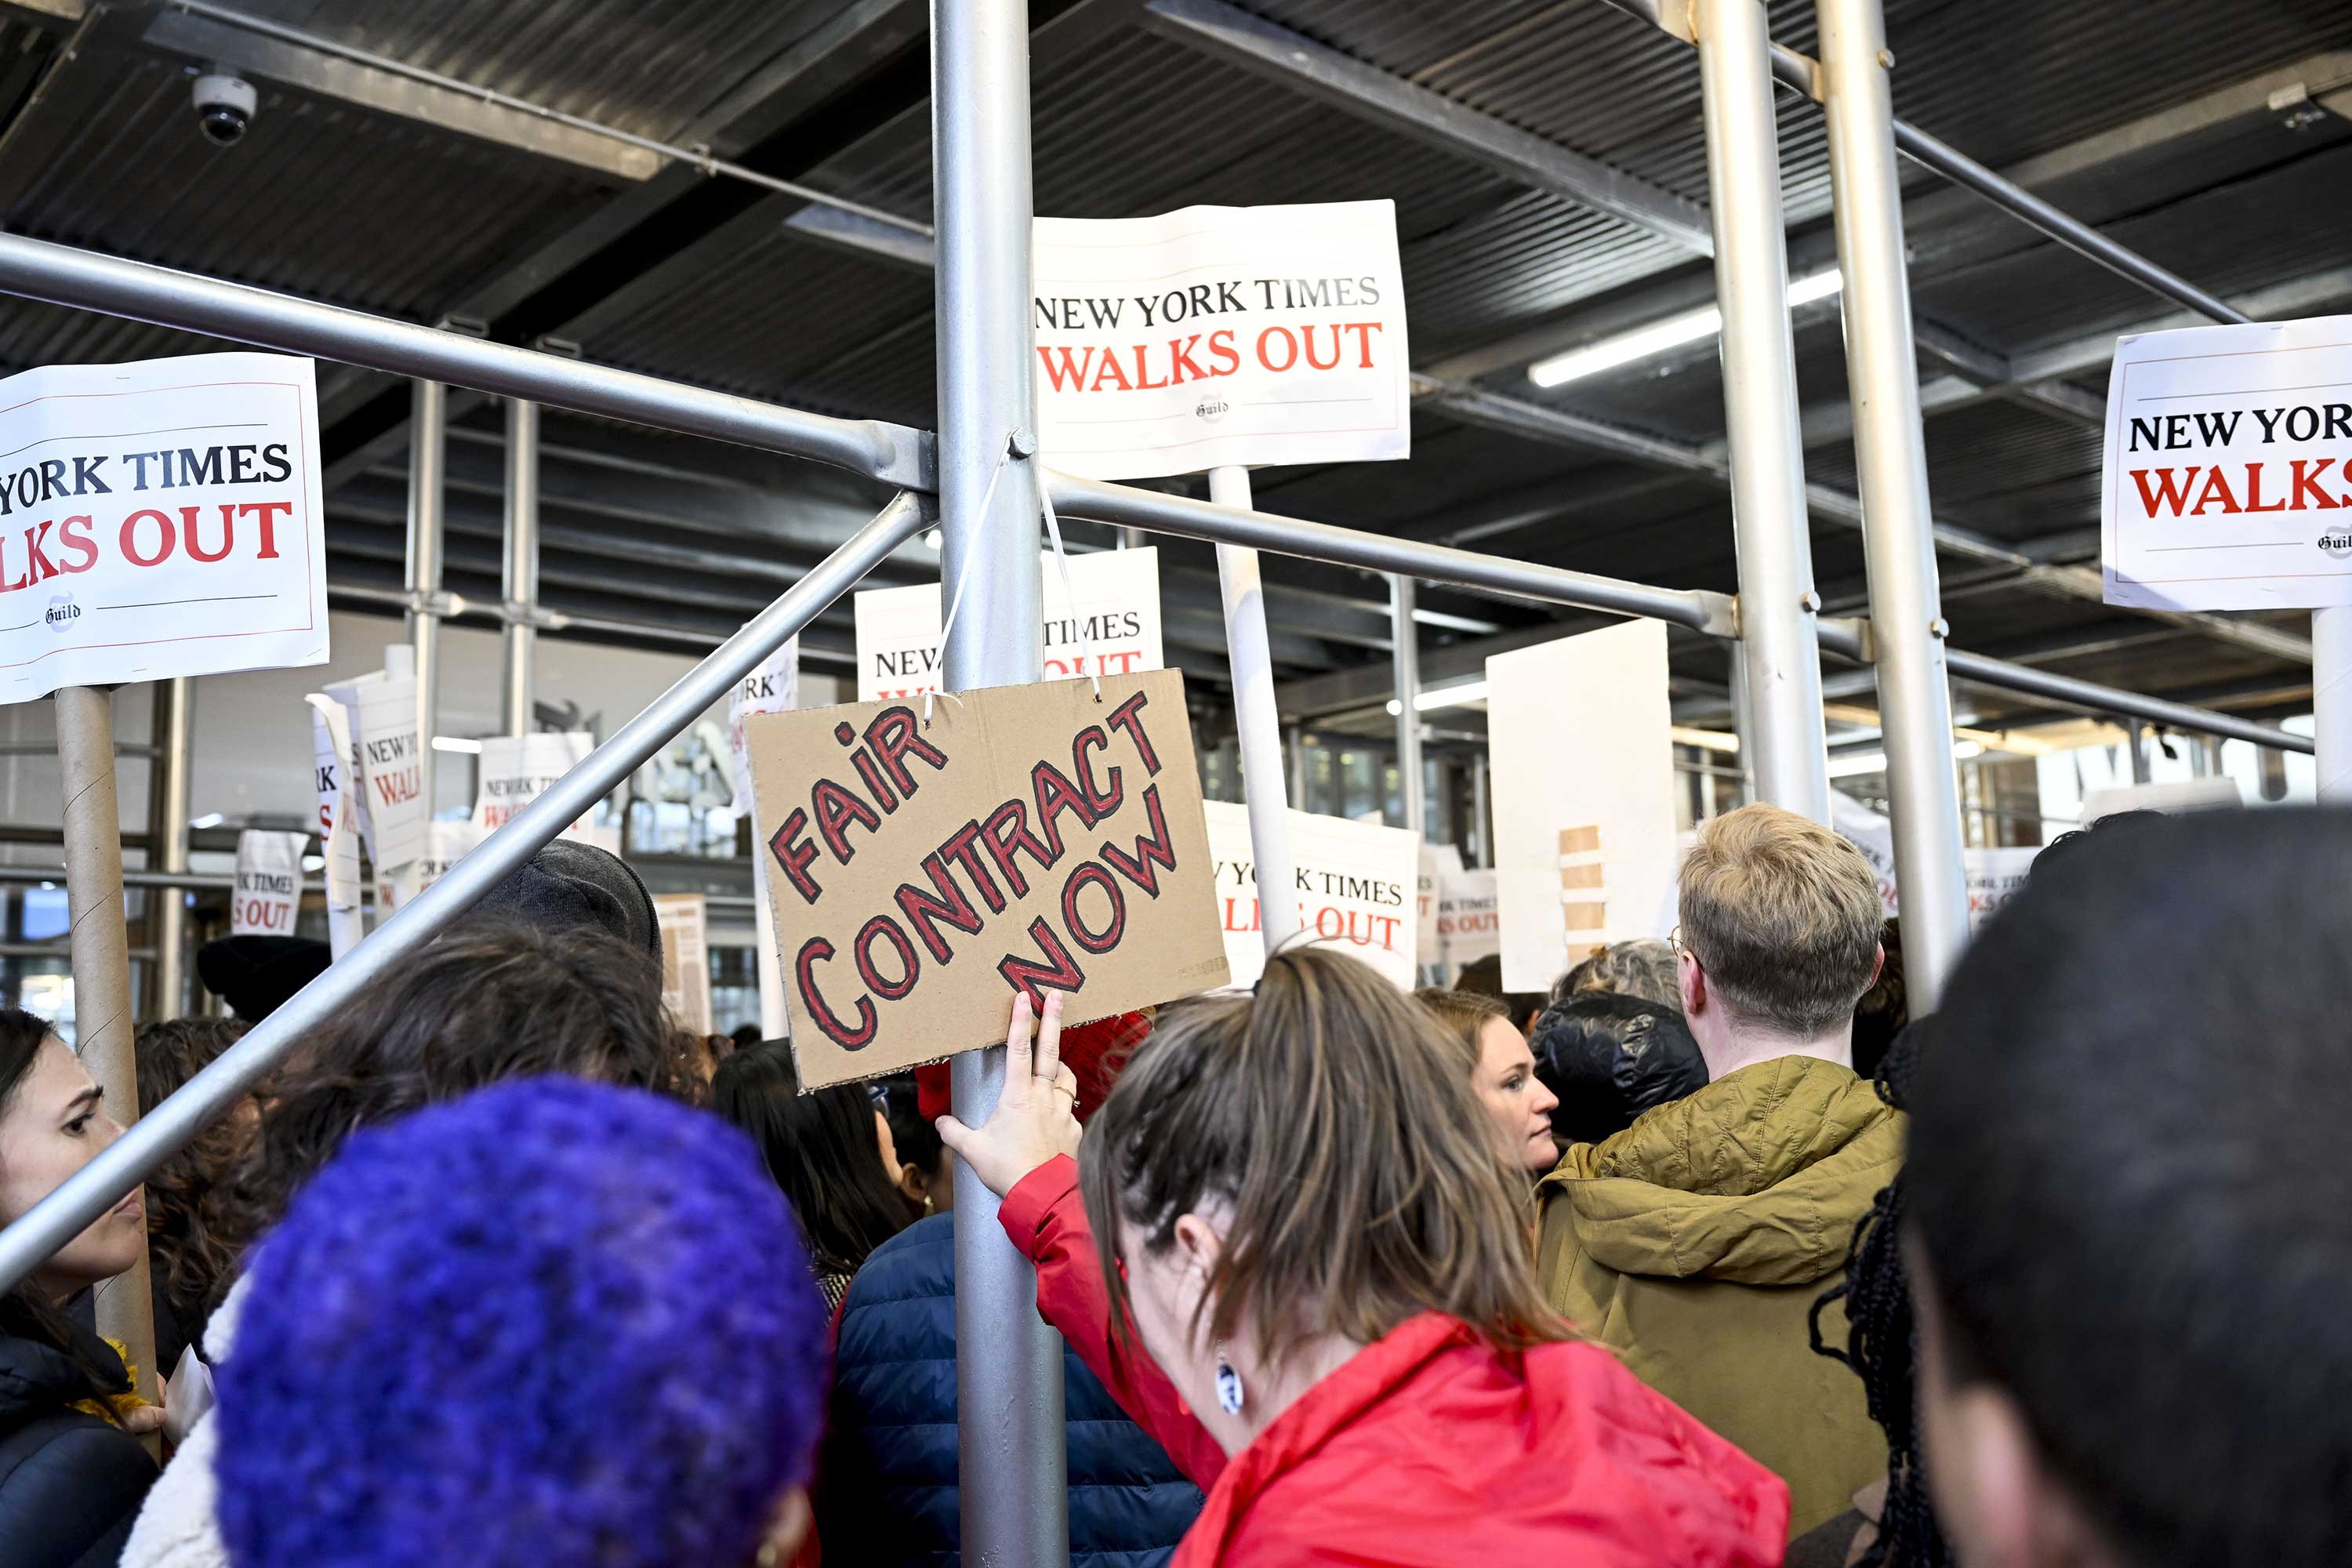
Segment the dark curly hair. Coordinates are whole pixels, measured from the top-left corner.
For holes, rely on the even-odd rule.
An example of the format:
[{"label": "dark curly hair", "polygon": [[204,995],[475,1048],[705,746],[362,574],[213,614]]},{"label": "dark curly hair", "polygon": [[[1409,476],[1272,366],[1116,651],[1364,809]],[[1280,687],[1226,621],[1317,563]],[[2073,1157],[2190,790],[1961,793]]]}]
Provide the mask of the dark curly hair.
[{"label": "dark curly hair", "polygon": [[508,922],[469,922],[382,974],[344,1010],[296,1044],[223,1205],[222,1237],[241,1255],[277,1222],[299,1188],[331,1158],[349,1133],[506,1079],[558,1074],[650,1089],[681,1099],[698,1099],[698,1087],[687,1069],[688,1041],[663,1007],[658,961],[631,944],[584,928],[552,931]]},{"label": "dark curly hair", "polygon": [[[164,1297],[191,1320],[184,1325],[194,1335],[202,1331],[198,1317],[235,1268],[236,1256],[223,1233],[221,1218],[228,1176],[252,1136],[251,1121],[228,1116],[215,1121],[149,1174],[145,1186],[152,1268]],[[191,1017],[152,1023],[137,1031],[135,1048],[140,1106],[151,1110],[177,1090],[242,1037],[251,1026],[240,1019]]]},{"label": "dark curly hair", "polygon": [[[1872,1208],[1856,1228],[1841,1281],[1814,1302],[1809,1318],[1812,1350],[1846,1364],[1864,1384],[1867,1414],[1883,1429],[1888,1444],[1887,1489],[1875,1539],[1858,1561],[1858,1568],[1952,1568],[1957,1561],[1934,1513],[1922,1467],[1916,1404],[1917,1345],[1915,1312],[1901,1249],[1904,1179],[1900,1173],[1874,1196]],[[1882,1099],[1898,1110],[1904,1110],[1923,1034],[1916,1027],[1900,1034],[1880,1062],[1875,1082]],[[1843,1350],[1825,1342],[1821,1327],[1825,1309],[1843,1300],[1849,1331]]]},{"label": "dark curly hair", "polygon": [[502,1084],[353,1136],[295,1198],[283,1222],[257,1249],[233,1350],[219,1371],[218,1521],[239,1568],[365,1564],[367,1568],[731,1565],[751,1563],[789,1489],[807,1483],[823,1416],[828,1321],[785,1202],[748,1141],[710,1116],[647,1094],[548,1078]]}]

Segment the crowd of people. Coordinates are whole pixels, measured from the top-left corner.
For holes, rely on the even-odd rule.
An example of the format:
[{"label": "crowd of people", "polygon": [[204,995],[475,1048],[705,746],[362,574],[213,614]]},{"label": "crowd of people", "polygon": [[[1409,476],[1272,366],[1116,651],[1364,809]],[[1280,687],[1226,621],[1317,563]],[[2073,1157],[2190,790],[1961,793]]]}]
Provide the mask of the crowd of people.
[{"label": "crowd of people", "polygon": [[[1065,1028],[1062,994],[1013,1007],[1002,1097],[979,1126],[950,1113],[943,1068],[805,1091],[787,1042],[683,1034],[664,1008],[651,900],[621,861],[562,844],[301,1040],[257,1090],[0,1300],[0,1561],[15,1568],[907,1565],[960,1562],[955,1226],[989,1225],[1034,1266],[1037,1311],[1063,1338],[1070,1559],[1090,1567],[1494,1563],[2066,1568],[2317,1565],[2352,1553],[2352,1339],[2334,1327],[2352,1274],[2352,1062],[2332,1047],[2352,1009],[2352,816],[2286,811],[2116,821],[2056,844],[1969,951],[1931,1015],[1906,1020],[1895,931],[1860,851],[1804,817],[1755,805],[1706,823],[1680,868],[1675,934],[1585,954],[1544,995],[1505,994],[1497,972],[1408,994],[1344,953],[1307,944],[1274,954],[1255,984]],[[82,1065],[40,1018],[0,1010],[0,1223],[19,1217],[120,1135]],[[173,1092],[320,967],[306,951],[241,944],[202,966],[241,1016],[151,1024],[136,1042],[142,1103]],[[161,1404],[93,1324],[92,1300],[147,1263]]]}]

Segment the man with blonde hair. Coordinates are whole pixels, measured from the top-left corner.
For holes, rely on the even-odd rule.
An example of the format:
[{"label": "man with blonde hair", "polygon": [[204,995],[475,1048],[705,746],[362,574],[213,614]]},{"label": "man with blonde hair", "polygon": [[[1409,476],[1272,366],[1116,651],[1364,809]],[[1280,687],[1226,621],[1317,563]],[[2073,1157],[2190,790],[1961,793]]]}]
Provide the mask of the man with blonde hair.
[{"label": "man with blonde hair", "polygon": [[[1791,1488],[1791,1538],[1848,1509],[1856,1491],[1885,1475],[1885,1437],[1866,1414],[1861,1380],[1811,1348],[1808,1320],[1817,1298],[1838,1280],[1856,1226],[1902,1161],[1903,1121],[1850,1066],[1853,1006],[1879,973],[1884,911],[1869,864],[1853,846],[1822,826],[1779,807],[1755,804],[1705,824],[1679,874],[1678,983],[1687,1025],[1707,1063],[1710,1082],[1690,1097],[1655,1108],[1603,1143],[1573,1145],[1541,1185],[1540,1271],[1549,1301],[1588,1333],[1619,1352],[1636,1373],[1781,1476]],[[1824,1342],[1844,1343],[1843,1312],[1834,1302],[1821,1316]]]}]

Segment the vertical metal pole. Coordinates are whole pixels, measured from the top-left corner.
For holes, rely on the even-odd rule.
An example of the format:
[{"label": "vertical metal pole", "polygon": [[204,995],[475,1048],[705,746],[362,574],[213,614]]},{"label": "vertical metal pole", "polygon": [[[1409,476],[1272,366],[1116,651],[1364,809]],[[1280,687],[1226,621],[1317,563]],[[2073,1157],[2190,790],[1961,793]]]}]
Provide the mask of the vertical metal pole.
[{"label": "vertical metal pole", "polygon": [[[193,681],[184,676],[154,683],[152,735],[156,752],[151,766],[151,802],[152,864],[167,874],[187,871]],[[174,887],[148,889],[155,949],[152,1017],[160,1020],[181,1016],[187,1009],[184,959],[186,889]]]},{"label": "vertical metal pole", "polygon": [[[70,686],[55,693],[56,722],[64,795],[63,845],[68,886],[78,1055],[102,1090],[108,1117],[127,1127],[140,1118],[110,698],[105,690]],[[95,1302],[99,1332],[123,1343],[139,1373],[137,1393],[152,1402],[155,1396],[155,1358],[148,1261],[143,1247],[134,1268],[100,1286]]]},{"label": "vertical metal pole", "polygon": [[1287,799],[1292,809],[1306,810],[1306,743],[1302,730],[1294,725],[1286,732],[1286,775],[1288,785]]},{"label": "vertical metal pole", "polygon": [[419,381],[413,383],[407,529],[406,586],[412,603],[406,617],[406,638],[414,649],[418,698],[420,785],[429,816],[437,809],[436,735],[439,676],[437,637],[440,626],[438,601],[442,588],[446,458],[446,386],[437,382]]},{"label": "vertical metal pole", "polygon": [[[2151,782],[2151,763],[2148,753],[2146,729],[2142,721],[2136,718],[2127,718],[2126,723],[2126,738],[2132,783],[2143,785]],[[2316,669],[2316,646],[2315,646],[2315,666]]]},{"label": "vertical metal pole", "polygon": [[502,637],[502,732],[514,737],[530,733],[533,726],[535,628],[530,617],[537,613],[539,592],[540,465],[539,460],[540,406],[534,402],[509,398],[507,408],[505,552],[502,587],[506,618]]},{"label": "vertical metal pole", "polygon": [[[1287,834],[1288,793],[1257,551],[1219,543],[1216,552],[1233,686],[1236,731],[1255,866],[1262,941],[1270,955],[1301,929],[1295,868]],[[1248,469],[1235,466],[1211,469],[1210,496],[1214,503],[1248,510],[1253,504]]]},{"label": "vertical metal pole", "polygon": [[1748,661],[1743,643],[1736,640],[1724,643],[1728,663],[1733,732],[1738,743],[1736,757],[1740,778],[1741,805],[1758,799],[1754,760],[1757,750],[1748,675]]},{"label": "vertical metal pole", "polygon": [[[964,689],[1036,681],[1042,673],[1039,523],[1030,321],[1031,155],[1027,0],[933,0],[932,101],[942,582],[962,603],[943,650],[945,686]],[[994,1568],[1062,1568],[1067,1562],[1067,1528],[1061,1338],[1036,1313],[1034,1271],[996,1225],[997,1200],[960,1160],[955,1175],[961,1546],[967,1561]],[[952,1058],[953,1110],[971,1126],[989,1119],[1003,1084],[1004,1052],[993,1047]]]},{"label": "vertical metal pole", "polygon": [[1882,0],[1817,0],[1856,454],[1862,500],[1874,659],[1903,917],[1906,982],[1915,1017],[1931,1010],[1969,934],[1944,642],[1948,628],[1940,613],[1897,174]]},{"label": "vertical metal pole", "polygon": [[1420,694],[1415,581],[1406,574],[1390,575],[1392,631],[1392,664],[1398,705],[1396,737],[1404,828],[1419,836],[1427,833],[1418,698]]},{"label": "vertical metal pole", "polygon": [[1489,783],[1490,766],[1490,752],[1483,750],[1474,755],[1472,778],[1473,826],[1476,853],[1474,864],[1478,867],[1494,866]]},{"label": "vertical metal pole", "polygon": [[1775,104],[1766,13],[1761,0],[1697,0],[1695,7],[1708,161],[1741,626],[1754,755],[1751,763],[1758,797],[1828,825],[1829,791],[1812,574],[1788,289]]}]

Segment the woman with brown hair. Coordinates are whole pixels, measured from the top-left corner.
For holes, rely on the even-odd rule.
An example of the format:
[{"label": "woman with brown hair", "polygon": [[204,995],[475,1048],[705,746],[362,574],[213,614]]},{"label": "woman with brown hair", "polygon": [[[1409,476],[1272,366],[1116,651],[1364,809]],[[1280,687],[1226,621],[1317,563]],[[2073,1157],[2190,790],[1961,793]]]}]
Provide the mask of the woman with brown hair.
[{"label": "woman with brown hair", "polygon": [[1454,1052],[1414,1001],[1349,957],[1309,950],[1275,955],[1253,993],[1203,996],[1166,1009],[1078,1145],[1071,1075],[1058,1061],[1059,999],[1050,997],[1034,1052],[1026,1002],[1015,1001],[1003,1097],[982,1129],[943,1117],[940,1135],[1004,1201],[999,1220],[1039,1269],[1039,1309],[1210,1496],[1172,1568],[1335,1562],[1423,1568],[1528,1552],[1588,1564],[1767,1564],[1780,1561],[1789,1505],[1780,1481],[1649,1390],[1545,1307],[1531,1276],[1510,1174]]},{"label": "woman with brown hair", "polygon": [[1412,994],[1437,1022],[1445,1038],[1454,1046],[1457,1064],[1466,1072],[1507,1163],[1532,1174],[1549,1172],[1560,1157],[1550,1116],[1559,1099],[1540,1079],[1526,1037],[1512,1023],[1506,1005],[1492,996],[1440,988],[1424,988]]}]

